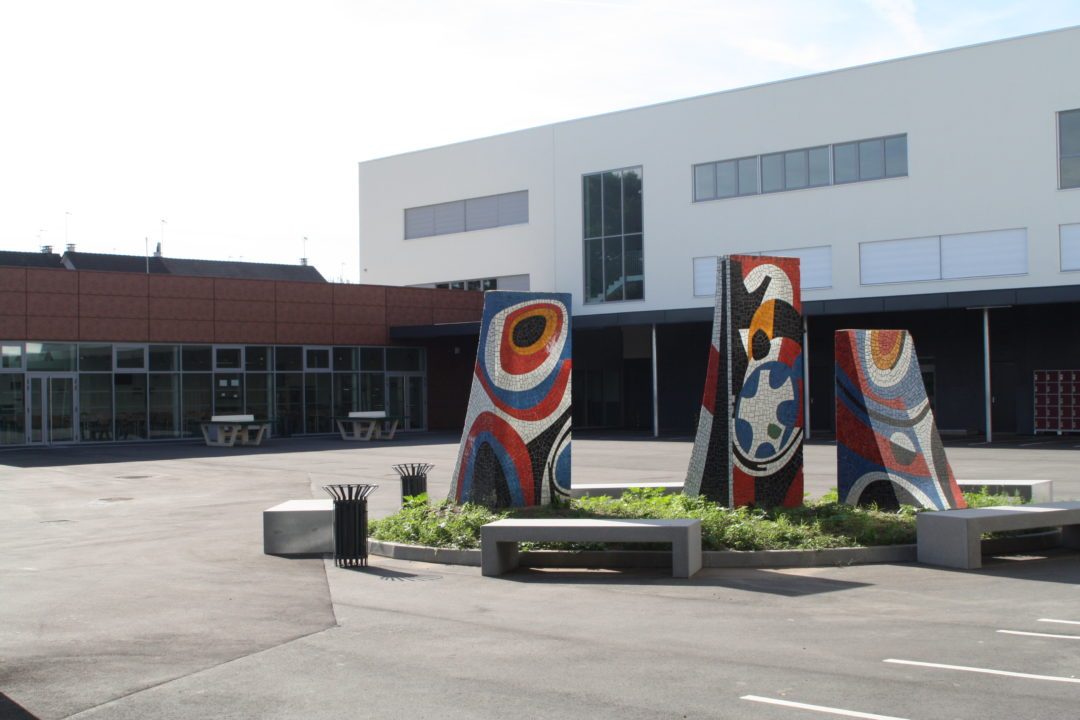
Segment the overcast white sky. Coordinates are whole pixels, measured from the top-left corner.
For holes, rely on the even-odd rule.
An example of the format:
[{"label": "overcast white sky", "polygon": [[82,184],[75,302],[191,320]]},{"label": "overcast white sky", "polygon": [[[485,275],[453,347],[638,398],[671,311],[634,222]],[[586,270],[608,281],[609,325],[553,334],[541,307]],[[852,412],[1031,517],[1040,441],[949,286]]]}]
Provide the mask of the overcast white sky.
[{"label": "overcast white sky", "polygon": [[0,250],[36,250],[39,245],[74,243],[83,251],[140,254],[163,237],[166,256],[297,263],[307,235],[307,255],[328,279],[357,280],[357,161],[578,117],[912,54],[1080,24],[1080,2],[1073,0],[980,1],[850,0],[176,0],[1,0],[0,5]]}]

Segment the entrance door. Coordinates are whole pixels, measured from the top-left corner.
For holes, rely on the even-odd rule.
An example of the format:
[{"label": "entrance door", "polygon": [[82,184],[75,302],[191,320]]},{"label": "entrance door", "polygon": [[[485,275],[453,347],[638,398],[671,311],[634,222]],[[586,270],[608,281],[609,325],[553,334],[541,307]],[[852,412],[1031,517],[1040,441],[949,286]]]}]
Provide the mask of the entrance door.
[{"label": "entrance door", "polygon": [[59,444],[76,442],[78,422],[77,379],[74,374],[53,375],[47,374],[28,374],[26,391],[27,403],[26,412],[27,444]]},{"label": "entrance door", "polygon": [[388,373],[386,378],[387,386],[387,416],[405,417],[399,427],[404,430],[422,430],[426,428],[426,408],[423,375],[413,374]]}]

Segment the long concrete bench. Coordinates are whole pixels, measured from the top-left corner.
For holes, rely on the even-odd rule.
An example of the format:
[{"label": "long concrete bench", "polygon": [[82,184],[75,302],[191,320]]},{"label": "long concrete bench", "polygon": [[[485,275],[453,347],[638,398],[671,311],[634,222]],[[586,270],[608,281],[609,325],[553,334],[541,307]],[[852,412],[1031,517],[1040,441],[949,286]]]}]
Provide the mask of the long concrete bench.
[{"label": "long concrete bench", "polygon": [[639,482],[637,483],[613,483],[579,484],[572,485],[570,492],[572,498],[601,496],[620,497],[630,488],[660,488],[665,495],[678,493],[682,491],[684,482]]},{"label": "long concrete bench", "polygon": [[333,552],[333,502],[330,498],[287,501],[263,511],[264,554],[290,556],[314,555]]},{"label": "long concrete bench", "polygon": [[601,543],[644,542],[672,543],[673,577],[690,578],[702,568],[701,521],[696,519],[507,519],[481,526],[481,553],[482,575],[496,576],[517,568],[519,560],[518,543],[524,541]]},{"label": "long concrete bench", "polygon": [[957,480],[960,490],[966,492],[986,490],[989,494],[1001,495],[1018,496],[1030,503],[1047,503],[1053,501],[1053,481],[1044,479],[1012,480],[989,479],[985,480],[971,479]]},{"label": "long concrete bench", "polygon": [[976,569],[982,567],[981,533],[1032,529],[1046,527],[1062,527],[1062,544],[1066,547],[1080,549],[1080,501],[1063,502],[918,513],[917,518],[917,555],[919,562],[953,568]]}]

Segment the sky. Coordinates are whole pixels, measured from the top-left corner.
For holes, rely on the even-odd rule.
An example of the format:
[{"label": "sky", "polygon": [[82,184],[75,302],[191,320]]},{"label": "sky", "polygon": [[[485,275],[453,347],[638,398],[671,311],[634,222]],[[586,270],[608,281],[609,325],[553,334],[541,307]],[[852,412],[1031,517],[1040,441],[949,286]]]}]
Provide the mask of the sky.
[{"label": "sky", "polygon": [[47,243],[60,252],[70,242],[82,251],[141,255],[161,241],[165,256],[296,264],[303,255],[331,281],[358,282],[358,161],[565,120],[882,60],[1080,24],[1080,0],[580,0],[93,0],[0,0],[0,250],[34,251]]}]

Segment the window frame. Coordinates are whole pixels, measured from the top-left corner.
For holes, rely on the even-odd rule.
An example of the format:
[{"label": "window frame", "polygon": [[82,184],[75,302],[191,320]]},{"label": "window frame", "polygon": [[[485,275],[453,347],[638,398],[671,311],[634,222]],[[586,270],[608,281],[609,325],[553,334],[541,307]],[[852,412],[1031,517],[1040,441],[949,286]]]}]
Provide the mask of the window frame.
[{"label": "window frame", "polygon": [[[644,163],[585,173],[581,174],[581,208],[582,258],[582,303],[589,305],[622,302],[640,302],[645,300],[645,239],[646,231],[644,193]],[[610,173],[619,173],[619,203],[620,233],[607,235],[602,221],[599,235],[590,235],[586,224],[588,195],[587,182],[589,178],[598,176],[602,178]],[[627,236],[641,236],[641,297],[626,298],[627,277],[626,268],[626,240]],[[636,171],[640,183],[641,203],[641,228],[632,232],[626,232],[625,213],[626,197],[624,175],[627,171]],[[606,243],[618,239],[620,253],[619,262],[621,271],[620,298],[608,299],[607,264]],[[601,249],[600,257],[602,290],[597,299],[589,299],[589,269],[588,252],[591,242],[599,241]],[[603,205],[605,193],[601,179],[600,206],[600,216],[602,220],[606,209]]]},{"label": "window frame", "polygon": [[1064,186],[1062,177],[1063,161],[1067,159],[1076,160],[1080,165],[1080,145],[1077,152],[1066,155],[1062,146],[1062,130],[1061,121],[1063,116],[1075,114],[1080,122],[1080,108],[1065,110],[1056,112],[1056,128],[1055,137],[1057,153],[1057,171],[1058,175],[1057,190],[1073,190],[1080,189],[1080,180],[1077,184]]}]

